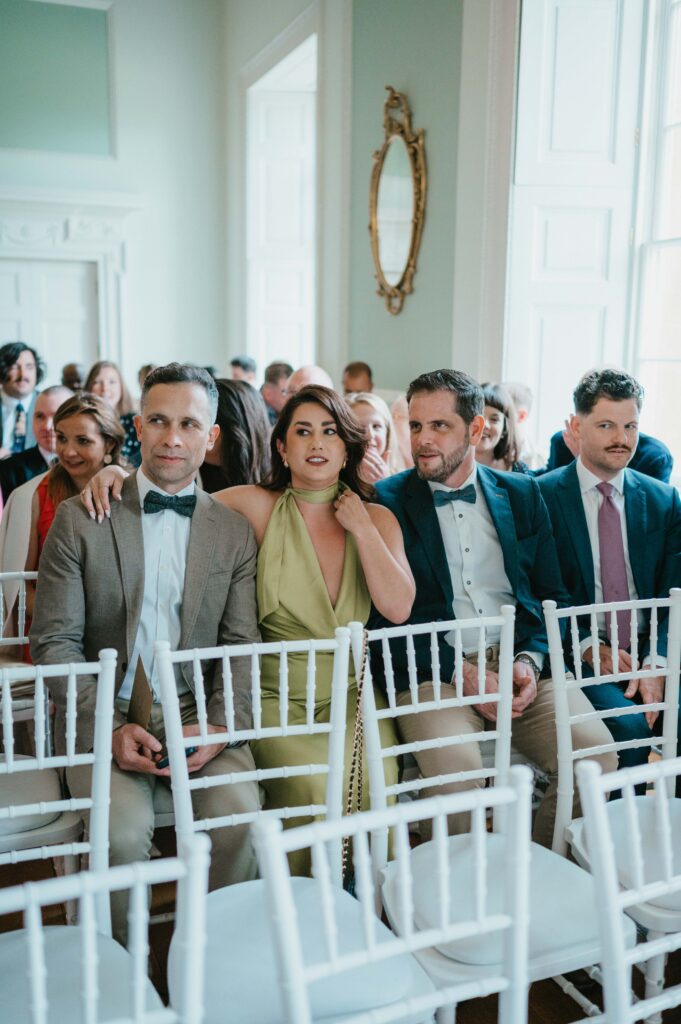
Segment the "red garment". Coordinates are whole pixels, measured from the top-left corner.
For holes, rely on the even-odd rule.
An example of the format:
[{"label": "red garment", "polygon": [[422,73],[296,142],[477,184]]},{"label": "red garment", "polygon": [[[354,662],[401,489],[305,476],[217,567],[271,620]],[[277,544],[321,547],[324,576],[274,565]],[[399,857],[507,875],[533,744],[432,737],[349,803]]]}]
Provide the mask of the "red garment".
[{"label": "red garment", "polygon": [[56,512],[56,508],[48,494],[48,487],[49,475],[48,473],[38,486],[37,491],[39,506],[39,513],[37,523],[38,545],[38,558],[40,558],[48,533],[54,519]]}]

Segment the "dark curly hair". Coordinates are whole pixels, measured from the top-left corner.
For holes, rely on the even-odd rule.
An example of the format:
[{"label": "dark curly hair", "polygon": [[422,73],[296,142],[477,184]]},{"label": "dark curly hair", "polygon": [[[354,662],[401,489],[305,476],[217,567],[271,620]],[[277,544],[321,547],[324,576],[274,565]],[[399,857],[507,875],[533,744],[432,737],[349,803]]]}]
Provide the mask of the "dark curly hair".
[{"label": "dark curly hair", "polygon": [[4,383],[7,379],[9,373],[12,368],[17,362],[22,352],[27,351],[31,353],[34,359],[36,367],[36,384],[40,384],[43,379],[46,372],[46,367],[44,362],[33,347],[19,341],[14,342],[9,342],[0,347],[0,383]]},{"label": "dark curly hair", "polygon": [[319,385],[307,385],[290,397],[284,406],[272,431],[271,442],[271,471],[262,484],[265,489],[277,491],[285,489],[291,482],[290,470],[285,466],[277,447],[277,441],[284,442],[295,412],[302,404],[313,403],[320,405],[334,420],[339,436],[346,448],[346,462],[339,475],[340,480],[363,499],[368,500],[374,496],[374,489],[359,478],[359,468],[367,448],[366,434],[353,415],[351,409],[342,397],[332,389]]},{"label": "dark curly hair", "polygon": [[582,377],[573,393],[574,404],[576,413],[584,415],[590,413],[600,398],[605,398],[617,401],[633,399],[640,411],[642,404],[644,393],[643,387],[631,376],[623,371],[614,369],[592,370]]},{"label": "dark curly hair", "polygon": [[217,424],[221,427],[219,440],[221,454],[220,467],[225,487],[257,483],[268,475],[270,467],[269,442],[270,426],[263,398],[254,387],[244,380],[217,379],[215,383],[218,391]]}]

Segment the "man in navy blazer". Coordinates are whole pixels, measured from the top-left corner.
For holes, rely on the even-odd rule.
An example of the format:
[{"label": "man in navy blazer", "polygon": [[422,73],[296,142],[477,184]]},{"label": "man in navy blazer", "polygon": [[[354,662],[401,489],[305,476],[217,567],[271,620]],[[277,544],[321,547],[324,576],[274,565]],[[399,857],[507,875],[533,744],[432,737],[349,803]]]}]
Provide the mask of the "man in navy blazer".
[{"label": "man in navy blazer", "polygon": [[[638,421],[644,391],[635,379],[622,371],[607,369],[586,374],[574,391],[575,412],[569,426],[579,442],[580,456],[568,466],[540,477],[538,482],[550,513],[563,577],[573,605],[607,602],[611,598],[604,590],[602,572],[612,573],[614,561],[622,563],[623,600],[667,597],[671,586],[681,586],[681,503],[676,489],[630,468],[638,443]],[[631,706],[633,702],[649,704],[663,697],[664,675],[634,682],[625,687],[611,682],[587,688],[586,694],[599,710]],[[605,720],[616,740],[650,739],[652,729],[660,727],[657,711]],[[622,541],[620,554],[601,551],[599,518],[603,504],[609,499],[618,510]],[[637,624],[639,660],[642,668],[651,667],[650,620],[641,615]],[[606,673],[612,670],[612,654],[605,621],[599,623],[601,665]],[[649,747],[626,749],[620,753],[620,766],[646,763]],[[619,636],[619,666],[624,672],[631,668],[630,636]],[[664,660],[667,647],[667,623],[664,614],[658,623],[657,654]],[[584,675],[592,671],[593,655],[588,638],[581,643]],[[610,587],[606,577],[605,591]]]},{"label": "man in navy blazer", "polygon": [[[536,482],[529,476],[495,471],[476,464],[475,450],[484,429],[482,388],[468,375],[449,369],[420,375],[407,391],[414,469],[377,483],[378,500],[396,514],[403,532],[405,548],[417,587],[410,623],[497,615],[504,603],[516,606],[513,739],[516,747],[549,774],[549,787],[537,814],[533,836],[543,845],[551,845],[557,789],[557,763],[553,687],[544,670],[548,645],[540,602],[549,597],[564,606],[567,602],[547,511]],[[483,718],[495,720],[496,708],[488,704],[399,717],[397,726],[405,742],[481,731]],[[428,777],[481,768],[480,753],[475,742],[452,747],[423,749],[415,755],[422,774]],[[421,701],[433,698],[429,638],[414,638]],[[464,647],[464,693],[477,693],[477,631]],[[487,635],[485,690],[492,693],[498,686],[498,636]],[[398,704],[409,704],[405,646],[393,652]],[[453,651],[443,637],[439,643],[442,680],[453,678]],[[580,736],[579,745],[612,741],[602,722],[590,723],[588,736]],[[575,712],[592,710],[583,694],[575,693]],[[435,788],[433,792],[465,788],[480,781]],[[443,682],[442,695],[455,696],[455,687]],[[468,822],[450,821],[451,831],[463,830]],[[608,755],[601,760],[611,770],[616,760]],[[375,612],[372,627],[385,624]]]}]

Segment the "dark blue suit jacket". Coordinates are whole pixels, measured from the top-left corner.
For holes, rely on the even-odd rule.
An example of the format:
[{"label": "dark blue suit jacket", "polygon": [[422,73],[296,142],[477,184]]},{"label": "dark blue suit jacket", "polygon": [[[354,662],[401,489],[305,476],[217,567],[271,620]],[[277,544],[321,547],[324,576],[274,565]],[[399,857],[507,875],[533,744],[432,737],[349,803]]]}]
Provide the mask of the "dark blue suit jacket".
[{"label": "dark blue suit jacket", "polygon": [[[673,458],[669,449],[660,441],[648,435],[640,433],[637,449],[629,464],[629,468],[665,483],[669,482],[673,467]],[[541,475],[571,464],[575,460],[563,439],[562,432],[560,431],[552,435],[548,462],[545,469],[536,471],[535,475]]]},{"label": "dark blue suit jacket", "polygon": [[[507,576],[517,601],[515,635],[515,650],[546,652],[548,648],[541,603],[545,599],[554,599],[563,607],[570,601],[563,586],[548,514],[536,482],[533,478],[520,474],[500,472],[477,466],[480,486],[499,536]],[[417,623],[453,619],[453,589],[443,542],[430,488],[413,469],[381,481],[376,485],[377,501],[395,513],[402,529],[406,553],[416,582],[416,596],[409,623]],[[420,681],[431,677],[430,637],[415,638],[416,657]],[[392,653],[398,688],[406,686],[406,652],[404,643]],[[453,674],[453,649],[440,638],[440,661],[444,679]],[[389,625],[374,609],[370,623],[371,628]],[[380,670],[372,651],[372,671]]]},{"label": "dark blue suit jacket", "polygon": [[[671,586],[681,586],[681,503],[676,489],[627,467],[625,472],[624,495],[629,557],[638,596],[643,599],[668,596]],[[573,604],[579,605],[595,603],[594,569],[587,525],[576,466],[574,462],[568,466],[540,477],[538,483],[549,511],[557,546],[562,576]],[[658,652],[666,654],[666,615],[660,618]],[[641,655],[648,653],[645,636]]]}]

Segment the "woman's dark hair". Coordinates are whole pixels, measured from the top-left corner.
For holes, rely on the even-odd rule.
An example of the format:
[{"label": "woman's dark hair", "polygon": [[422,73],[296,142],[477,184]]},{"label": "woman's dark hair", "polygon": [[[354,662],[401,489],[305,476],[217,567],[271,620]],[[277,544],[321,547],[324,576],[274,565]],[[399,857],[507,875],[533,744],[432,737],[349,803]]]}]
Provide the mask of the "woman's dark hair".
[{"label": "woman's dark hair", "polygon": [[8,342],[0,347],[0,383],[4,383],[7,379],[10,370],[17,362],[22,352],[27,351],[31,353],[34,359],[36,367],[36,384],[40,384],[45,375],[46,369],[45,364],[36,351],[36,350],[22,342],[18,341],[16,342]]},{"label": "woman's dark hair", "polygon": [[[57,430],[60,423],[76,415],[87,415],[93,419],[103,440],[111,445],[108,453],[111,457],[111,464],[120,464],[120,453],[125,437],[125,433],[115,410],[106,402],[95,395],[81,392],[67,399],[57,410],[54,417],[54,429]],[[58,462],[49,471],[48,495],[55,507],[65,499],[77,495],[78,491],[72,479],[63,466]]]},{"label": "woman's dark hair", "polygon": [[277,441],[285,442],[287,433],[297,409],[303,404],[314,403],[322,407],[334,420],[339,436],[346,448],[346,462],[339,475],[341,481],[366,501],[374,496],[373,488],[359,478],[359,468],[367,448],[367,438],[364,430],[357,421],[345,400],[332,389],[319,385],[307,385],[290,397],[284,406],[272,430],[271,443],[271,471],[261,485],[267,489],[276,491],[285,489],[291,482],[290,470],[285,466],[277,448]]},{"label": "woman's dark hair", "polygon": [[101,369],[112,369],[118,374],[121,390],[121,397],[116,408],[119,417],[136,411],[135,404],[126,385],[120,370],[116,363],[106,360],[102,360],[95,363],[90,370],[87,377],[84,390],[90,393],[94,382]]},{"label": "woman's dark hair", "polygon": [[218,379],[215,383],[218,391],[217,422],[220,427],[221,469],[225,487],[258,483],[269,473],[270,465],[269,445],[270,429],[265,403],[260,393],[247,382],[242,380]]},{"label": "woman's dark hair", "polygon": [[484,401],[484,406],[490,406],[503,414],[505,421],[501,436],[493,452],[494,459],[503,460],[509,470],[519,459],[519,448],[516,429],[516,416],[515,407],[509,392],[501,385],[490,383],[483,383],[482,390]]}]

